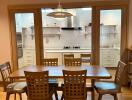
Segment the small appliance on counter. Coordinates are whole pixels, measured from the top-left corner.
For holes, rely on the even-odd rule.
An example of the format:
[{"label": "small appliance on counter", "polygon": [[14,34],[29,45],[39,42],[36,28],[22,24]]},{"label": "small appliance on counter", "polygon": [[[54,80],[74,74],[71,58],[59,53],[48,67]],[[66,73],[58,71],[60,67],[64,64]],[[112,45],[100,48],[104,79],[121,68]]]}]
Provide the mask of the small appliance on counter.
[{"label": "small appliance on counter", "polygon": [[72,47],[68,46],[64,46],[64,49],[80,49],[80,46],[74,46]]}]

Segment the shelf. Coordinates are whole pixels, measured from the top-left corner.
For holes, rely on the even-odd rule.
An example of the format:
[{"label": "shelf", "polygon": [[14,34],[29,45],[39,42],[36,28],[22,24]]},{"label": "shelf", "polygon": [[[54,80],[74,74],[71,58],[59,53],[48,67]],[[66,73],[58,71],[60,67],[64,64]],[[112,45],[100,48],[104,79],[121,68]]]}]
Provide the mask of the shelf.
[{"label": "shelf", "polygon": [[42,27],[45,28],[59,28],[60,30],[60,27]]},{"label": "shelf", "polygon": [[59,37],[59,40],[61,35],[62,34],[43,34],[44,37],[57,37],[55,36]]}]

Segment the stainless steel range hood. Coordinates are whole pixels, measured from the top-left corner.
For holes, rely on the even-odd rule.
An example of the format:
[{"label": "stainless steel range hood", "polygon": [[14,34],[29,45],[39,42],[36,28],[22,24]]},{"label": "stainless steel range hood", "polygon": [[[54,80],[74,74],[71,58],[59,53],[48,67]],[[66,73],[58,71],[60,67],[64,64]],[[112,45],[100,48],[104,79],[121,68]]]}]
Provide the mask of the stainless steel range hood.
[{"label": "stainless steel range hood", "polygon": [[82,27],[79,27],[79,22],[76,16],[70,16],[72,17],[67,17],[67,23],[66,27],[63,27],[60,29],[65,30],[82,30]]}]

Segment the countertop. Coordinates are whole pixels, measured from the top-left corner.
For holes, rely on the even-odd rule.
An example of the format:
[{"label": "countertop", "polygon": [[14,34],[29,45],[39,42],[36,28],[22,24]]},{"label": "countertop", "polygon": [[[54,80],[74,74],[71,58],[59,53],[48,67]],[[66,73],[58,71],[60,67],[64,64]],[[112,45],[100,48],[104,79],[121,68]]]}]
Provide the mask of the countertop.
[{"label": "countertop", "polygon": [[54,52],[59,53],[68,52],[72,52],[76,53],[81,52],[86,52],[89,53],[87,52],[91,53],[91,50],[89,49],[90,50],[86,49],[53,49],[55,50],[51,49],[48,49],[44,51],[47,52]]},{"label": "countertop", "polygon": [[[90,48],[86,48],[74,49],[69,49],[55,48],[48,48],[43,51],[48,52],[52,52],[59,53],[68,52],[66,53],[70,52],[79,53],[77,52],[89,53],[87,52],[91,53],[91,49]],[[113,50],[111,49],[116,50],[121,50],[118,48],[100,48],[103,50]]]}]

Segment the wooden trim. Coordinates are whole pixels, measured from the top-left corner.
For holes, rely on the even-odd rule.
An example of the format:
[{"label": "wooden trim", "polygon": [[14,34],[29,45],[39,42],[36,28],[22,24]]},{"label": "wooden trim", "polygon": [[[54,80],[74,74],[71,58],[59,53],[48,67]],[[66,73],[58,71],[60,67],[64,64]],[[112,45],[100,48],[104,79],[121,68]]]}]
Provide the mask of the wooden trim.
[{"label": "wooden trim", "polygon": [[16,52],[17,48],[16,39],[16,33],[15,35],[16,31],[15,20],[15,16],[10,10],[9,13],[9,17],[10,21],[9,19],[10,23],[10,27],[11,35],[10,34],[11,38],[11,57],[12,59],[11,60],[13,68],[12,67],[13,71],[18,69],[18,65],[17,56],[17,50]]},{"label": "wooden trim", "polygon": [[[39,42],[41,41],[40,36],[42,32],[42,26],[41,28],[42,23],[40,22],[42,22],[40,16],[41,18],[41,13],[40,9],[31,9],[33,10],[27,9],[22,9],[20,10],[9,10],[9,19],[10,23],[11,39],[11,48],[12,46],[11,50],[12,54],[11,55],[12,57],[11,62],[12,60],[13,69],[14,71],[18,69],[18,65],[17,50],[16,35],[16,30],[15,17],[15,13],[32,13],[34,14],[34,18],[35,34],[36,39],[35,37],[35,42],[36,58],[36,64],[39,65],[40,65],[40,60],[42,52],[41,54],[40,49],[43,48],[39,45],[43,43]],[[35,20],[36,19],[38,20]]]},{"label": "wooden trim", "polygon": [[126,54],[127,56],[127,50],[125,49],[129,46],[127,45],[128,43],[128,26],[129,22],[128,24],[129,16],[128,18],[129,15],[128,10],[129,12],[128,7],[128,6],[124,7],[123,6],[122,13],[122,18],[121,22],[122,20],[121,33],[121,51],[120,52],[121,56],[121,60],[125,62],[126,62],[127,58]]},{"label": "wooden trim", "polygon": [[[106,0],[108,1],[104,0],[99,0],[101,1],[93,1],[79,2],[61,2],[61,4],[63,7],[64,8],[78,8],[82,7],[95,6],[105,6],[120,5],[128,5],[129,4],[129,0]],[[56,8],[58,4],[58,1],[57,3],[55,2],[51,3],[47,3],[39,4],[33,4],[19,5],[9,5],[8,8],[11,9],[26,9],[41,8]]]},{"label": "wooden trim", "polygon": [[92,64],[95,65],[99,65],[99,50],[100,52],[99,47],[100,41],[99,40],[100,26],[100,20],[99,11],[97,11],[96,7],[93,7],[92,10]]},{"label": "wooden trim", "polygon": [[41,59],[43,56],[43,48],[42,44],[43,46],[42,37],[43,32],[42,29],[42,20],[41,9],[39,9],[35,11],[34,18],[34,24],[35,28],[34,26],[35,30],[35,39],[36,53],[36,63],[37,65],[41,65]]},{"label": "wooden trim", "polygon": [[[126,54],[127,42],[127,38],[128,24],[128,17],[127,19],[128,13],[128,7],[129,6],[125,5],[120,6],[122,5],[118,6],[101,6],[97,7],[97,11],[104,10],[108,10],[121,9],[122,10],[121,21],[121,41],[120,52],[121,58],[119,58],[123,61],[127,60],[126,59]],[[97,34],[100,34],[100,32],[98,28],[99,28],[101,27],[97,27]],[[98,16],[98,15],[95,15],[99,17],[97,17],[98,22],[100,20],[100,15]],[[99,59],[95,59],[98,60],[95,62],[99,62],[100,60],[100,56],[99,58],[98,56]],[[100,50],[100,45],[99,43],[99,47],[97,43],[97,48],[98,46]],[[98,23],[97,24],[97,25],[101,23],[100,22]],[[99,36],[100,38],[100,35]],[[100,43],[100,40],[99,41]]]}]

